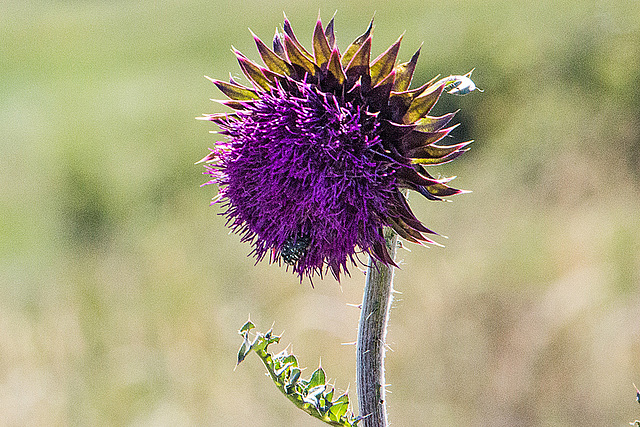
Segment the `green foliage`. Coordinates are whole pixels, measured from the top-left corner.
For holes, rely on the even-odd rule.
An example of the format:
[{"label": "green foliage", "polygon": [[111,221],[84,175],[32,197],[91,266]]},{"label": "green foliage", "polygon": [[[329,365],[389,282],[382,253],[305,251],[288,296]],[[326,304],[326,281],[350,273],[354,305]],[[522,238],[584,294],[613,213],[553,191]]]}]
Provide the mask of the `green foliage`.
[{"label": "green foliage", "polygon": [[254,339],[250,340],[249,335],[255,326],[249,319],[238,332],[244,339],[238,353],[237,364],[241,363],[251,351],[255,352],[263,362],[276,386],[284,395],[300,409],[312,416],[332,426],[356,427],[359,420],[349,409],[349,400],[347,392],[334,399],[334,387],[326,383],[326,375],[322,367],[318,367],[312,374],[309,379],[301,379],[301,371],[296,356],[288,353],[286,349],[274,356],[267,351],[269,345],[280,341],[280,336],[274,335],[271,329],[264,334],[257,332]]}]

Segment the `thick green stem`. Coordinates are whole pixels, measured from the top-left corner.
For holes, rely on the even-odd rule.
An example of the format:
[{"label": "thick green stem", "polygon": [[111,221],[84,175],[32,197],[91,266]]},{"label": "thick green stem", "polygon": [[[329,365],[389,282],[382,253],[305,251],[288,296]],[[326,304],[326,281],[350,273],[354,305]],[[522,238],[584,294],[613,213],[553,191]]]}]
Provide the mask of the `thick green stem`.
[{"label": "thick green stem", "polygon": [[[357,344],[357,386],[359,409],[359,415],[363,418],[359,425],[365,427],[387,427],[387,418],[385,396],[385,382],[384,367],[385,343],[389,313],[392,299],[394,267],[383,264],[370,257],[368,266],[360,320]],[[392,259],[394,259],[397,245],[397,234],[388,227],[385,231],[385,237],[387,248]]]}]

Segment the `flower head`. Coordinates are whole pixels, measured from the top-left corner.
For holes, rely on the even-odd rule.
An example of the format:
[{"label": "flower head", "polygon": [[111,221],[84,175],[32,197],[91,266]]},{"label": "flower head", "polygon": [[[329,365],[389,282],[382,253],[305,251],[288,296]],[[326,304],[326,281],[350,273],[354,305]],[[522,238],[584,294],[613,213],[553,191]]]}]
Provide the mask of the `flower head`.
[{"label": "flower head", "polygon": [[215,121],[224,137],[203,160],[211,183],[220,185],[217,200],[223,203],[229,227],[253,245],[252,253],[259,261],[268,255],[271,262],[285,262],[302,278],[330,270],[337,279],[359,252],[366,252],[385,264],[395,265],[385,246],[383,227],[390,227],[406,240],[415,243],[433,243],[425,234],[436,234],[424,226],[413,214],[402,192],[406,189],[416,190],[432,201],[463,192],[446,185],[452,178],[433,178],[424,167],[449,162],[464,152],[471,141],[446,146],[437,144],[457,126],[446,127],[456,113],[435,117],[427,115],[445,88],[460,82],[460,75],[431,81],[415,89],[409,89],[419,52],[415,53],[409,62],[395,65],[401,38],[377,58],[370,62],[372,20],[367,30],[342,53],[337,49],[332,20],[324,29],[319,19],[314,31],[312,54],[299,43],[286,18],[281,33],[276,31],[272,49],[253,35],[264,66],[260,66],[234,50],[243,72],[251,86],[242,85],[232,79],[228,82],[210,79],[229,99],[220,102],[236,111],[230,113],[208,114],[201,119]]}]

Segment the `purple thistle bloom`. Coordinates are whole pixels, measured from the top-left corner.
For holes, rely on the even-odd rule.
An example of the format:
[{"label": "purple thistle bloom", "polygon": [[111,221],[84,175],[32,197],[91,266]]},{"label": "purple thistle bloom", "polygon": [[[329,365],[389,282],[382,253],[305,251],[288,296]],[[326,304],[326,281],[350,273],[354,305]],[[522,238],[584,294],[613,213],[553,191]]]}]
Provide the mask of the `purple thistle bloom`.
[{"label": "purple thistle bloom", "polygon": [[445,127],[456,113],[433,117],[427,115],[451,79],[433,80],[417,89],[409,90],[419,51],[406,63],[395,65],[401,38],[370,64],[371,26],[341,54],[336,46],[332,20],[324,30],[319,19],[313,37],[313,55],[296,40],[289,22],[285,18],[283,34],[276,32],[272,50],[254,35],[257,47],[266,68],[252,62],[235,50],[241,68],[253,87],[247,87],[234,82],[212,81],[230,100],[220,102],[236,110],[231,113],[209,114],[202,118],[215,122],[226,137],[204,159],[211,184],[219,184],[218,200],[224,204],[228,226],[254,247],[252,253],[259,261],[268,255],[271,262],[285,262],[301,277],[323,275],[327,267],[337,279],[359,252],[368,253],[387,265],[395,265],[385,246],[383,227],[390,227],[406,240],[415,243],[434,243],[424,234],[436,234],[415,218],[401,190],[412,189],[432,200],[464,192],[447,186],[451,178],[435,179],[423,167],[451,161],[467,149],[468,142],[447,146],[435,145],[456,127]]}]

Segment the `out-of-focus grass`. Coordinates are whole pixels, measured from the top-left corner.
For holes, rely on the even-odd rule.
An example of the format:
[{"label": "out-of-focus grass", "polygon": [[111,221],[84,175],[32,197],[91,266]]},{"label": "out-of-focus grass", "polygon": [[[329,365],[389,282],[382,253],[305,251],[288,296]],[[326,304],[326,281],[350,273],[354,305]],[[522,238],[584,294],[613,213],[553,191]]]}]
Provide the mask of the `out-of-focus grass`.
[{"label": "out-of-focus grass", "polygon": [[422,83],[436,74],[463,73],[476,66],[475,80],[486,93],[440,100],[439,111],[462,108],[456,139],[475,138],[473,150],[437,172],[458,176],[459,185],[475,191],[448,204],[428,203],[413,195],[410,202],[427,225],[449,236],[446,249],[408,247],[395,285],[400,292],[392,313],[387,366],[390,417],[394,425],[513,425],[552,426],[619,425],[638,417],[631,382],[639,381],[640,329],[640,90],[640,7],[637,1],[618,0],[610,3],[532,2],[471,2],[448,7],[436,2],[372,3],[321,2],[311,8],[305,2],[4,2],[0,16],[0,292],[0,425],[240,425],[271,426],[315,424],[288,404],[270,384],[256,358],[232,372],[239,339],[235,332],[249,314],[263,330],[274,324],[309,368],[320,360],[339,388],[354,387],[354,349],[341,343],[354,341],[358,311],[345,305],[360,301],[363,277],[357,270],[339,286],[331,280],[317,281],[313,290],[276,266],[253,265],[247,246],[228,234],[216,209],[207,206],[216,189],[199,187],[201,168],[193,165],[214,142],[209,126],[192,118],[218,108],[206,99],[220,96],[201,75],[223,78],[241,73],[229,50],[232,45],[257,60],[247,26],[268,41],[285,10],[303,42],[308,44],[318,7],[326,22],[335,9],[337,37],[342,48],[363,31],[373,11],[377,11],[373,53],[380,53],[406,29],[401,56],[406,59],[425,41],[415,81]]}]

